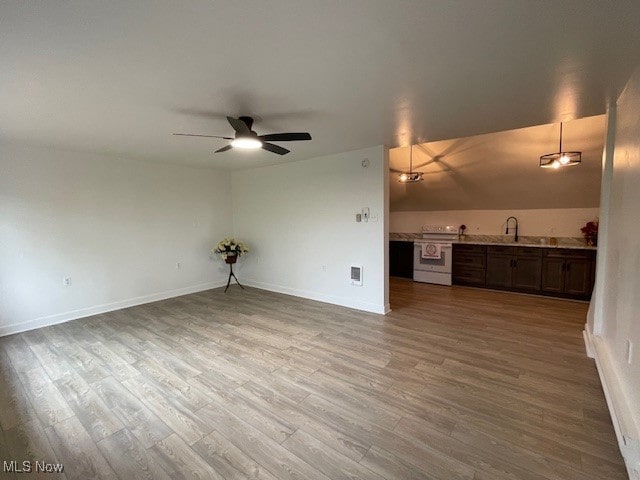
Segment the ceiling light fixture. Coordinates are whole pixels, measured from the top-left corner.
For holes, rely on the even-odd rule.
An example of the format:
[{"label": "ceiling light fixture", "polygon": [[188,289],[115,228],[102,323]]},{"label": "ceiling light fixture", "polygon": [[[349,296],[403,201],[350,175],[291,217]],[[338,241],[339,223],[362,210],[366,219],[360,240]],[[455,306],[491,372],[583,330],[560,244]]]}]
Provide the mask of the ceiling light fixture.
[{"label": "ceiling light fixture", "polygon": [[410,147],[410,168],[408,173],[403,172],[398,176],[398,181],[402,183],[412,183],[419,182],[423,180],[423,172],[412,172],[412,156],[413,144]]},{"label": "ceiling light fixture", "polygon": [[541,156],[539,166],[543,168],[552,168],[557,169],[561,167],[577,165],[581,163],[581,152],[577,151],[562,151],[562,137],[563,125],[561,121],[560,126],[560,130],[559,151]]},{"label": "ceiling light fixture", "polygon": [[262,142],[256,138],[250,137],[238,137],[233,140],[231,144],[234,148],[245,149],[258,149],[262,147]]}]

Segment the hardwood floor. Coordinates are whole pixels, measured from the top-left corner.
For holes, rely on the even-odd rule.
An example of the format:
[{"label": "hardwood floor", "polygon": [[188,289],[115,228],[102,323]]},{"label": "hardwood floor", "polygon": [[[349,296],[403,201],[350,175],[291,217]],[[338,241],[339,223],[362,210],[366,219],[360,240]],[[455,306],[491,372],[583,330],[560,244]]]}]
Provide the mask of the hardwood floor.
[{"label": "hardwood floor", "polygon": [[593,361],[586,358],[581,336],[587,304],[460,287],[444,287],[391,279],[392,314],[381,316],[249,288],[209,291],[87,318],[0,339],[0,460],[41,460],[64,465],[64,474],[4,474],[6,478],[131,479],[165,478],[260,479],[458,479],[465,480],[622,479],[626,476]]}]

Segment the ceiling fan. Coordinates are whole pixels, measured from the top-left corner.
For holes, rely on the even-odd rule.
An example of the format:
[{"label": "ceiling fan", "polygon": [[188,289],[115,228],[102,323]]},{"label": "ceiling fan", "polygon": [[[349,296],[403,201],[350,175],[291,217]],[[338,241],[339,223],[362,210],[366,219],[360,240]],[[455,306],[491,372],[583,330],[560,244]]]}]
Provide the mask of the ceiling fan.
[{"label": "ceiling fan", "polygon": [[233,148],[242,149],[257,149],[261,148],[270,152],[282,155],[289,154],[290,150],[268,142],[275,141],[300,141],[312,139],[310,133],[302,132],[278,133],[262,135],[258,136],[256,132],[252,130],[254,119],[248,116],[241,116],[237,118],[227,116],[226,118],[235,131],[235,137],[230,137],[210,135],[175,133],[172,135],[181,136],[216,138],[232,140],[230,144],[218,149],[213,153],[218,153],[227,151]]}]

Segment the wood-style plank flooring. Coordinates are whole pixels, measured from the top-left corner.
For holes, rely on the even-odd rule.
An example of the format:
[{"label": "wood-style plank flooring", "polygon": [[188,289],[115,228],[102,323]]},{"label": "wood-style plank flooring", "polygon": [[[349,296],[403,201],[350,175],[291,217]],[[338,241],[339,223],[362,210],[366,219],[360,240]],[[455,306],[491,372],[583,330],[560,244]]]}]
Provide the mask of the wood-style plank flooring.
[{"label": "wood-style plank flooring", "polygon": [[214,290],[99,315],[0,339],[0,460],[41,460],[64,465],[64,474],[4,474],[5,478],[129,479],[336,479],[585,480],[626,478],[595,367],[585,355],[581,336],[587,304],[459,287],[444,287],[391,279],[392,314],[381,316],[254,289]]}]

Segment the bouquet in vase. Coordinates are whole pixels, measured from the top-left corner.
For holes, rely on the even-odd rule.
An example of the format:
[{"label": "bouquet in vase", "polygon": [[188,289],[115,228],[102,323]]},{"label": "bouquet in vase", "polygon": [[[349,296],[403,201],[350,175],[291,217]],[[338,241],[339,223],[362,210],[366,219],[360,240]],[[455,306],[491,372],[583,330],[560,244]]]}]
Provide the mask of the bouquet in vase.
[{"label": "bouquet in vase", "polygon": [[215,254],[219,254],[225,261],[230,257],[239,257],[248,252],[248,248],[242,241],[231,238],[225,238],[217,244],[215,248],[211,252]]}]

